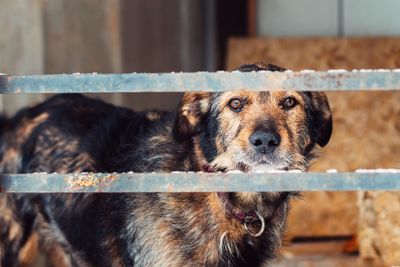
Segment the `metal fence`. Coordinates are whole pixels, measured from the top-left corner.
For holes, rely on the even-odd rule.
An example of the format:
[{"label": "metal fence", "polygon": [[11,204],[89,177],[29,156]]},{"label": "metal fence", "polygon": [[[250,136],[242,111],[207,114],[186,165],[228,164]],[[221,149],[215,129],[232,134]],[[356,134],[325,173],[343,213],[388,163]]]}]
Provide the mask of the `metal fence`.
[{"label": "metal fence", "polygon": [[[36,75],[28,76],[0,75],[0,93],[85,93],[140,92],[224,91],[241,89],[252,90],[340,91],[369,90],[400,90],[400,70],[359,70],[349,71],[334,70],[325,72],[303,71],[270,72],[266,71],[245,73],[239,72],[214,72],[147,74],[140,73],[124,74],[80,74]],[[245,173],[232,172],[224,173],[198,173],[192,172],[184,173],[180,172],[166,173],[123,173],[101,174],[86,173],[76,174],[46,174],[42,173],[28,174],[0,174],[0,192],[195,192],[228,191],[309,191],[326,190],[330,191],[351,190],[400,190],[400,170],[386,170],[364,171],[360,170],[356,172],[319,172],[301,173],[297,172]]]}]

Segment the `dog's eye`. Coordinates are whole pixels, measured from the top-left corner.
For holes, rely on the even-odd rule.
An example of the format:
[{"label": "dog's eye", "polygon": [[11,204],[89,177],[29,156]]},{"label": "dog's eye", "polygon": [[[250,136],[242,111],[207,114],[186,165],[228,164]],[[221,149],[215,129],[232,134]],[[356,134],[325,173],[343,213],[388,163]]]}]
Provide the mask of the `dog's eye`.
[{"label": "dog's eye", "polygon": [[237,98],[236,98],[229,100],[229,106],[232,110],[237,112],[240,111],[243,105],[241,100]]},{"label": "dog's eye", "polygon": [[289,97],[285,98],[282,102],[282,107],[285,109],[290,109],[297,105],[297,100],[293,97]]}]

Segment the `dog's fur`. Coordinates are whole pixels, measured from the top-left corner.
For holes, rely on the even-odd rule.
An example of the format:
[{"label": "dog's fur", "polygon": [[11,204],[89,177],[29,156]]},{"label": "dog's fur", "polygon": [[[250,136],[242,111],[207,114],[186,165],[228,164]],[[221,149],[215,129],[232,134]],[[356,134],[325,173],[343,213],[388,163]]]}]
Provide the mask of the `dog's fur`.
[{"label": "dog's fur", "polygon": [[[152,111],[138,113],[79,95],[58,95],[37,106],[22,110],[11,120],[1,119],[0,173],[61,172],[156,172],[222,170],[240,170],[245,171],[307,169],[316,143],[323,147],[329,140],[332,129],[331,113],[325,94],[318,92],[267,92],[234,91],[221,93],[185,93],[176,113]],[[264,261],[273,257],[280,242],[286,219],[290,193],[244,193],[142,193],[120,194],[3,194],[0,198],[0,255],[2,266],[28,266],[37,250],[42,250],[54,266],[260,266]],[[272,128],[280,137],[280,143],[273,153],[257,153],[248,141],[254,131]],[[245,230],[242,223],[233,216],[232,211],[255,210],[264,217],[267,227],[261,236],[253,237]],[[240,66],[239,71],[284,70],[273,65],[259,64]],[[291,108],[284,108],[282,102],[291,95],[298,104]],[[243,105],[240,110],[233,110],[229,105],[231,99],[239,99]],[[261,225],[257,222],[249,227],[256,232]]]}]

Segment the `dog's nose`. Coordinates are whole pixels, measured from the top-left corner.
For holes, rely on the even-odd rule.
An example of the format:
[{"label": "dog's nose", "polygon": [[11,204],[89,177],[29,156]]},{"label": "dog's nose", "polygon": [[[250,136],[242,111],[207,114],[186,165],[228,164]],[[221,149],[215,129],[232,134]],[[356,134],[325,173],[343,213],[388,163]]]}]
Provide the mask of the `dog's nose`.
[{"label": "dog's nose", "polygon": [[281,139],[279,135],[274,131],[269,131],[257,130],[250,136],[249,140],[251,144],[258,153],[266,154],[271,153],[274,151],[277,146],[279,146]]}]

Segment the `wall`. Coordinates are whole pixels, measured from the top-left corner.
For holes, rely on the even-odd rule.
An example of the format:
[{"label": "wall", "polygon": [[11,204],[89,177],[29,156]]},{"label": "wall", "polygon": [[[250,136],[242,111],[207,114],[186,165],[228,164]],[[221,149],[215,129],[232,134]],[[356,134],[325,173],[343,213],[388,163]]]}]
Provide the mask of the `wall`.
[{"label": "wall", "polygon": [[257,32],[259,36],[343,36],[377,36],[400,35],[400,18],[397,13],[400,9],[400,1],[394,0],[298,0],[258,0],[257,5]]}]

